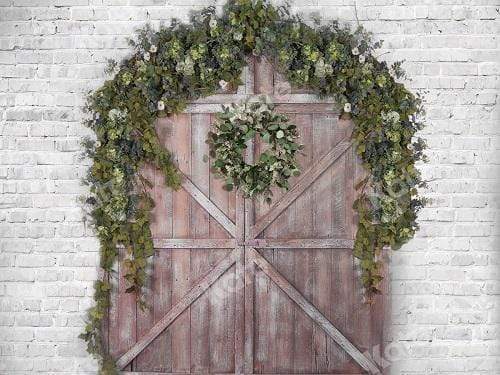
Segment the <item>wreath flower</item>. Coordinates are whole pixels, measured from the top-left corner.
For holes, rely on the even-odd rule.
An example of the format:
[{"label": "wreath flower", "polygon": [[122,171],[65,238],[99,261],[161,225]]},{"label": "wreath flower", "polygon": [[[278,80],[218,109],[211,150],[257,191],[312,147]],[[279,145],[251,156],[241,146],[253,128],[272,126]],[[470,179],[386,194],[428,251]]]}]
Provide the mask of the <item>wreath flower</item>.
[{"label": "wreath flower", "polygon": [[[210,155],[213,160],[213,169],[217,175],[225,180],[225,189],[230,191],[235,187],[241,189],[245,196],[251,198],[262,194],[267,202],[271,203],[272,189],[273,185],[285,189],[289,189],[289,178],[300,174],[299,167],[295,158],[297,153],[304,147],[297,142],[299,137],[296,125],[290,123],[287,116],[273,111],[273,105],[261,98],[256,102],[245,102],[224,107],[224,112],[218,113],[213,132],[209,132],[207,141],[210,146]],[[259,137],[267,146],[254,164],[245,163],[245,152],[249,143],[255,136]]]}]

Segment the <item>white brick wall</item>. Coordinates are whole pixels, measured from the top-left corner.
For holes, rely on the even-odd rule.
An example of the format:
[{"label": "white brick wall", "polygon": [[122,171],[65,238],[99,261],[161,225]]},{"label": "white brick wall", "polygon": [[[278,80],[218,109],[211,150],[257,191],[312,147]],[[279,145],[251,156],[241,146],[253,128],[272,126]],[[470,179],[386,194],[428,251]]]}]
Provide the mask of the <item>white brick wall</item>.
[{"label": "white brick wall", "polygon": [[[76,198],[85,190],[78,184],[87,166],[79,160],[79,139],[88,132],[79,123],[83,92],[101,85],[106,58],[127,55],[126,39],[134,29],[148,21],[156,25],[172,16],[185,17],[191,9],[214,2],[205,0],[0,0],[0,291],[0,373],[94,373],[95,368],[77,337],[82,328],[82,316],[90,303],[97,259],[97,242],[82,217]],[[417,238],[393,256],[391,280],[393,300],[388,338],[392,343],[386,357],[392,362],[392,374],[500,374],[500,316],[499,312],[500,276],[496,223],[498,216],[498,178],[500,136],[498,98],[500,68],[499,37],[499,1],[493,0],[357,0],[357,16],[360,22],[386,43],[383,58],[390,60],[406,59],[405,66],[413,80],[409,85],[414,89],[427,91],[428,128],[423,132],[428,141],[430,162],[421,167],[429,184],[426,194],[434,200],[421,214],[422,228]],[[356,22],[354,0],[297,0],[293,9],[305,13],[318,12],[325,17]]]}]

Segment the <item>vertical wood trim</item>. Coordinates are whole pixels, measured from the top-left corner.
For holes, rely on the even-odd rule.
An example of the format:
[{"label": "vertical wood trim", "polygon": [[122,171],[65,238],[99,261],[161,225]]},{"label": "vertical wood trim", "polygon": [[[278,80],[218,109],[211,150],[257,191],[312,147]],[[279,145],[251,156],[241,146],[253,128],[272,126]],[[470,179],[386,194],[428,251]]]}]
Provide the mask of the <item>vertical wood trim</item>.
[{"label": "vertical wood trim", "polygon": [[372,374],[380,374],[380,371],[375,363],[369,358],[362,353],[327,319],[323,315],[316,307],[309,302],[264,258],[252,247],[247,250],[251,259],[301,308],[315,322],[351,356],[359,365]]}]

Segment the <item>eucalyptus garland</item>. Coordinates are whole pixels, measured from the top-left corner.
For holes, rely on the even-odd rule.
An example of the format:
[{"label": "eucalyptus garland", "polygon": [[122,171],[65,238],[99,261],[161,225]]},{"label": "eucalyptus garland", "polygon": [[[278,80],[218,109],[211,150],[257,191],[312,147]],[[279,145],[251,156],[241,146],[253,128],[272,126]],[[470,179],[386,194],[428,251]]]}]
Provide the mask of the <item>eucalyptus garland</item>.
[{"label": "eucalyptus garland", "polygon": [[[217,119],[214,125],[214,131],[209,132],[207,141],[210,146],[210,155],[213,159],[213,168],[218,176],[224,178],[225,182],[224,188],[230,192],[234,187],[240,188],[246,197],[250,198],[262,194],[267,202],[270,203],[272,194],[271,188],[275,185],[288,190],[290,177],[300,175],[299,167],[295,158],[297,152],[302,149],[302,145],[297,143],[299,136],[296,125],[290,123],[287,116],[273,111],[274,106],[266,101],[266,97],[257,102],[247,102],[225,106],[224,111],[217,114]],[[261,152],[259,160],[252,164],[246,164],[245,159],[245,152],[248,142],[253,140],[257,135],[268,147]]]},{"label": "eucalyptus garland", "polygon": [[88,311],[88,322],[82,335],[88,344],[88,350],[100,360],[101,373],[116,373],[114,362],[106,352],[101,327],[110,305],[110,282],[120,246],[128,253],[124,265],[130,292],[136,293],[139,299],[146,280],[147,259],[154,253],[149,222],[153,202],[148,193],[149,181],[140,174],[145,164],[152,164],[164,173],[166,185],[175,189],[179,187],[179,175],[169,152],[160,145],[154,126],[155,120],[160,116],[181,112],[189,101],[216,93],[219,86],[238,85],[247,54],[265,55],[292,85],[311,89],[320,96],[334,98],[344,116],[352,117],[354,123],[353,142],[369,176],[358,184],[359,191],[355,206],[359,221],[353,254],[360,259],[363,284],[368,294],[378,292],[382,250],[388,246],[396,249],[413,237],[417,227],[417,213],[425,202],[416,191],[423,182],[414,164],[423,158],[424,142],[414,135],[422,127],[421,116],[423,112],[420,98],[409,92],[397,79],[405,77],[399,62],[391,66],[377,60],[373,52],[381,43],[373,43],[371,35],[359,27],[355,31],[334,21],[324,25],[309,25],[289,13],[288,7],[275,7],[262,0],[230,0],[224,7],[221,17],[210,7],[193,16],[190,23],[184,24],[174,20],[171,25],[155,31],[147,27],[139,32],[132,56],[119,63],[110,62],[111,79],[89,96],[87,107],[89,114],[86,124],[96,133],[96,140],[85,140],[87,154],[93,161],[86,180],[90,187],[90,195],[86,200],[101,246],[100,266],[103,272],[95,287],[95,306]]}]

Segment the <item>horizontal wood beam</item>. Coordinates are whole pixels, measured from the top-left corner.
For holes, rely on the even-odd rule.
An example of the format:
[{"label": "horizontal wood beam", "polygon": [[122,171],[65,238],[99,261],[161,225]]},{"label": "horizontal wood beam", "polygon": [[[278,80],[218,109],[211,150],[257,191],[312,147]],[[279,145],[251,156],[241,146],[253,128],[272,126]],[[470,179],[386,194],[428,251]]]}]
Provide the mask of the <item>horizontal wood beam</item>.
[{"label": "horizontal wood beam", "polygon": [[250,237],[255,238],[269,225],[294,201],[331,165],[339,158],[343,155],[346,150],[349,149],[352,144],[351,142],[343,141],[336,145],[333,149],[324,156],[316,163],[306,171],[293,187],[280,198],[266,214],[251,227],[250,232]]},{"label": "horizontal wood beam", "polygon": [[237,245],[236,240],[232,239],[179,239],[161,238],[157,238],[153,240],[155,249],[226,249],[233,248]]},{"label": "horizontal wood beam", "polygon": [[189,291],[186,295],[175,304],[149,331],[143,336],[124,354],[116,362],[118,368],[122,369],[126,366],[143,350],[162,332],[187,308],[202,294],[223,274],[235,263],[238,254],[234,249],[229,255],[217,263],[215,267],[193,287]]},{"label": "horizontal wood beam", "polygon": [[229,219],[225,213],[221,210],[200,190],[195,186],[187,176],[183,175],[181,184],[184,190],[188,192],[209,214],[211,216],[217,221],[234,237],[236,236],[236,225]]},{"label": "horizontal wood beam", "polygon": [[249,256],[258,267],[269,276],[272,281],[281,289],[318,325],[344,350],[364,369],[371,374],[381,374],[380,370],[374,361],[370,358],[366,356],[343,335],[316,307],[312,304],[281,274],[261,255],[254,248],[248,248]]},{"label": "horizontal wood beam", "polygon": [[295,249],[293,248],[301,249],[299,248],[308,249],[352,249],[354,245],[354,240],[346,239],[322,239],[314,238],[312,239],[287,239],[283,240],[277,239],[254,239],[245,241],[245,245],[257,248],[281,248],[285,249],[288,248]]},{"label": "horizontal wood beam", "polygon": [[[284,92],[277,95],[268,95],[268,97],[273,104],[306,104],[312,108],[317,105],[327,104],[329,105],[328,109],[332,111],[336,103],[332,98],[319,98],[316,94],[310,93],[294,93]],[[221,104],[231,104],[244,101],[255,102],[260,101],[260,94],[228,93],[220,93],[214,95],[198,99],[195,101],[188,103],[187,110],[189,111],[190,108],[205,104],[214,104],[219,106],[219,112]],[[337,108],[336,112],[339,112]]]}]

